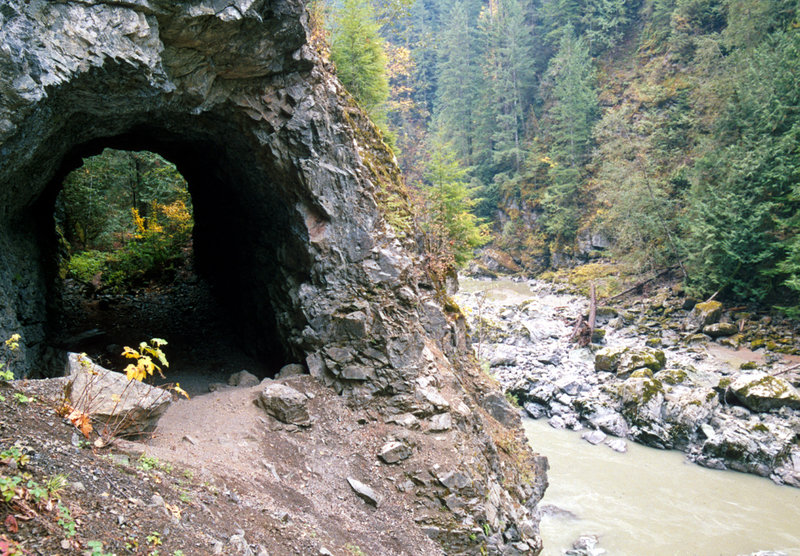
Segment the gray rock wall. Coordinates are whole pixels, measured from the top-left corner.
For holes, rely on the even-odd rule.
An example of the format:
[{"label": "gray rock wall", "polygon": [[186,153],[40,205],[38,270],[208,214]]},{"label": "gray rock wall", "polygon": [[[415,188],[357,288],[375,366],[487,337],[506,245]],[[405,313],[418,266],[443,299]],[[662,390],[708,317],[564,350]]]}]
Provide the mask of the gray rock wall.
[{"label": "gray rock wall", "polygon": [[248,341],[268,352],[281,352],[286,359],[307,359],[310,369],[338,387],[395,393],[405,389],[422,349],[414,262],[385,221],[376,201],[378,188],[356,145],[358,133],[374,133],[353,125],[338,82],[328,74],[306,42],[307,15],[298,0],[177,2],[162,0],[127,2],[26,2],[11,0],[0,11],[0,262],[0,335],[22,332],[27,354],[21,372],[34,373],[46,339],[48,290],[55,258],[52,204],[64,175],[85,157],[109,146],[158,151],[176,163],[190,184],[196,211],[196,252],[199,266],[229,293],[228,304],[237,308]]}]

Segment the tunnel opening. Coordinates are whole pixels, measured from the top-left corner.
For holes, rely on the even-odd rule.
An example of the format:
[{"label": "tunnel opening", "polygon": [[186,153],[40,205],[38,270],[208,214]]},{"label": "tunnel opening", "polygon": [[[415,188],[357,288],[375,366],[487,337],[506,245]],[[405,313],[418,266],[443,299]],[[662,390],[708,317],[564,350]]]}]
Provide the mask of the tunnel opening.
[{"label": "tunnel opening", "polygon": [[[242,192],[244,179],[226,165],[217,147],[210,143],[153,142],[142,140],[148,134],[135,133],[78,146],[68,155],[40,201],[41,211],[51,212],[49,238],[44,241],[49,276],[47,344],[56,351],[56,367],[45,374],[57,374],[65,352],[85,352],[100,364],[121,371],[127,363],[121,355],[122,349],[156,337],[170,342],[164,349],[170,364],[165,378],[154,382],[177,382],[193,396],[225,384],[230,374],[245,370],[260,378],[273,377],[284,364],[302,361],[285,346],[271,301],[262,295],[254,302],[253,289],[263,292],[264,276],[254,276],[255,266],[270,279],[269,266],[253,260],[253,242],[263,243],[264,216],[250,213],[252,206],[260,201]],[[269,206],[273,230],[285,220],[283,204],[273,199]],[[279,235],[272,240],[276,248],[282,243]],[[99,213],[92,219],[79,211]]]}]

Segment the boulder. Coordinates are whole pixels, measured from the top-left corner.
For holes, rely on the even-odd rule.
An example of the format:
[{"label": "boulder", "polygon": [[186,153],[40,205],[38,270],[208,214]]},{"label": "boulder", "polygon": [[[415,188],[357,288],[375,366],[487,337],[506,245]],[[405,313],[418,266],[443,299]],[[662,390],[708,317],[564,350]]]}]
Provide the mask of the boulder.
[{"label": "boulder", "polygon": [[609,347],[599,350],[595,356],[595,371],[602,371],[615,372],[619,376],[623,376],[629,374],[638,369],[647,368],[654,372],[661,370],[667,362],[663,351],[649,348],[634,349],[630,348]]},{"label": "boulder", "polygon": [[739,375],[731,382],[729,389],[740,402],[748,408],[754,411],[763,412],[786,407],[800,409],[800,394],[794,386],[783,378],[769,375],[762,372]]},{"label": "boulder", "polygon": [[499,422],[505,426],[510,428],[519,425],[521,422],[519,414],[517,410],[513,408],[503,395],[496,390],[485,395],[481,401],[481,406],[493,417]]},{"label": "boulder", "polygon": [[621,453],[627,453],[627,443],[624,439],[620,438],[608,438],[604,444],[616,452]]},{"label": "boulder", "polygon": [[284,384],[272,382],[265,386],[255,401],[256,405],[263,408],[267,413],[284,423],[302,426],[311,426],[311,420],[307,408],[308,398],[299,391]]},{"label": "boulder", "polygon": [[255,375],[245,370],[243,370],[232,374],[228,379],[228,385],[236,387],[249,387],[256,386],[261,382]]},{"label": "boulder", "polygon": [[450,412],[445,412],[432,416],[429,420],[429,425],[428,430],[431,432],[441,432],[449,430],[452,428],[452,418]]},{"label": "boulder", "polygon": [[618,376],[630,373],[638,369],[646,368],[656,373],[666,365],[666,358],[663,351],[648,348],[642,349],[630,349],[623,355],[617,372]]},{"label": "boulder", "polygon": [[508,366],[513,366],[517,364],[518,350],[513,346],[505,344],[496,344],[487,348],[487,358],[491,367]]},{"label": "boulder", "polygon": [[383,445],[378,454],[378,456],[384,463],[391,464],[397,463],[409,458],[412,454],[412,451],[410,447],[402,442],[392,441]]},{"label": "boulder", "polygon": [[607,436],[606,434],[599,430],[593,430],[582,433],[581,438],[586,441],[593,445],[601,444],[606,440]]},{"label": "boulder", "polygon": [[704,442],[698,462],[711,467],[723,465],[730,469],[766,476],[770,475],[777,461],[787,458],[794,446],[795,432],[785,426],[757,421],[743,422],[731,419],[719,423],[719,430]]},{"label": "boulder", "polygon": [[722,304],[714,300],[696,304],[686,319],[686,329],[693,332],[699,332],[704,326],[717,323],[722,313]]},{"label": "boulder", "polygon": [[628,348],[620,347],[606,347],[597,351],[595,355],[595,370],[600,371],[615,372],[618,367],[621,358]]},{"label": "boulder", "polygon": [[70,376],[67,388],[69,403],[76,410],[89,416],[93,420],[97,420],[107,424],[108,431],[115,436],[136,436],[154,430],[158,420],[164,413],[172,400],[171,394],[165,390],[135,380],[131,381],[123,374],[111,371],[93,363],[87,357],[74,353],[69,353],[66,372]]},{"label": "boulder", "polygon": [[606,433],[619,437],[625,437],[628,435],[629,429],[627,422],[622,415],[614,411],[611,411],[593,416],[588,420],[592,425]]},{"label": "boulder", "polygon": [[367,503],[375,507],[379,506],[380,502],[380,499],[372,488],[354,478],[348,477],[347,480],[354,492]]},{"label": "boulder", "polygon": [[274,379],[280,379],[292,376],[298,376],[306,374],[305,366],[295,363],[293,364],[288,364],[282,367],[276,375]]},{"label": "boulder", "polygon": [[733,336],[738,333],[738,327],[732,323],[715,323],[713,324],[707,325],[702,328],[703,333],[714,338]]}]

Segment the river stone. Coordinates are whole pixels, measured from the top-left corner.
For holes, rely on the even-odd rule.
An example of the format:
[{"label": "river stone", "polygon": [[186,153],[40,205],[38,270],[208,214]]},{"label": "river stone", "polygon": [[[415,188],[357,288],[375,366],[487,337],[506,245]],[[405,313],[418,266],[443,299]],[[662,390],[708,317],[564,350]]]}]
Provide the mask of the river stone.
[{"label": "river stone", "polygon": [[534,419],[538,419],[547,415],[547,408],[540,404],[533,402],[526,402],[523,407],[529,416]]},{"label": "river stone", "polygon": [[597,351],[595,355],[595,370],[600,371],[615,372],[623,355],[628,349],[624,347],[606,347]]},{"label": "river stone", "polygon": [[582,433],[581,438],[586,441],[593,445],[602,444],[607,438],[606,434],[599,430],[593,430]]},{"label": "river stone", "polygon": [[751,410],[761,412],[787,407],[800,410],[800,394],[791,383],[780,377],[772,376],[762,372],[748,374],[740,375],[730,384],[729,389],[740,402]]},{"label": "river stone", "polygon": [[620,376],[631,373],[638,369],[647,368],[653,372],[657,372],[663,368],[667,362],[663,351],[649,348],[641,349],[628,349],[622,356],[617,369],[617,375]]},{"label": "river stone", "polygon": [[649,348],[643,348],[639,349],[629,348],[607,347],[598,351],[595,356],[595,371],[601,371],[616,372],[617,376],[623,376],[631,373],[637,369],[646,368],[656,372],[663,368],[666,362],[666,359],[663,351]]},{"label": "river stone", "polygon": [[703,333],[714,338],[732,336],[738,332],[738,328],[735,324],[729,323],[716,323],[707,325],[702,328]]},{"label": "river stone", "polygon": [[702,446],[702,453],[697,461],[704,465],[715,466],[715,462],[734,470],[766,476],[772,473],[771,469],[778,460],[793,449],[796,433],[789,428],[775,424],[760,422],[745,422],[728,420],[719,423],[720,428],[714,436],[706,440]]},{"label": "river stone", "polygon": [[640,424],[654,425],[663,429],[662,414],[662,409],[664,402],[664,389],[662,383],[653,377],[651,372],[647,369],[639,369],[620,385],[619,390],[620,399],[626,407],[623,414],[635,417]]},{"label": "river stone", "polygon": [[553,415],[548,421],[548,424],[553,428],[559,430],[565,429],[567,425],[562,417],[557,415]]},{"label": "river stone", "polygon": [[717,301],[707,301],[709,302],[697,303],[687,317],[685,324],[687,330],[694,332],[700,331],[704,326],[716,323],[719,319],[722,313],[722,304]]},{"label": "river stone", "polygon": [[517,364],[517,349],[513,346],[505,344],[496,344],[486,347],[487,357],[491,367],[506,366],[512,366]]},{"label": "river stone", "polygon": [[311,420],[307,408],[308,398],[299,391],[284,384],[273,382],[265,386],[255,401],[256,405],[263,408],[268,414],[285,423],[301,426],[311,426]]},{"label": "river stone", "polygon": [[627,422],[623,416],[616,412],[611,412],[591,417],[589,420],[592,425],[593,426],[611,435],[623,438],[628,435],[629,429]]},{"label": "river stone", "polygon": [[573,543],[572,548],[564,552],[564,556],[601,556],[608,553],[607,551],[596,546],[599,542],[598,537],[591,535],[585,535],[580,537]]},{"label": "river stone", "polygon": [[627,446],[627,442],[622,438],[608,438],[604,444],[616,452],[621,453],[626,453],[628,449]]},{"label": "river stone", "polygon": [[67,390],[70,403],[74,409],[89,416],[93,420],[98,420],[107,424],[110,431],[114,436],[136,436],[152,431],[172,400],[171,394],[165,390],[134,380],[128,380],[124,374],[111,371],[93,363],[88,357],[71,352],[68,356],[66,372],[69,376]]},{"label": "river stone", "polygon": [[401,442],[393,441],[394,442],[389,442],[383,445],[378,454],[378,457],[387,464],[393,464],[409,458],[412,454],[411,448],[407,445]]}]

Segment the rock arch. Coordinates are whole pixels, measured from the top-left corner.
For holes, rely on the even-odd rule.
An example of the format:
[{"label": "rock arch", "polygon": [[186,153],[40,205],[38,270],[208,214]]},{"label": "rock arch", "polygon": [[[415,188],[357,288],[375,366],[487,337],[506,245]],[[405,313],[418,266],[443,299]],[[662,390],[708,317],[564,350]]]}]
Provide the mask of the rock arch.
[{"label": "rock arch", "polygon": [[264,350],[279,349],[340,389],[397,394],[405,391],[418,370],[425,337],[421,321],[438,321],[437,337],[449,334],[447,322],[433,305],[422,303],[412,253],[404,248],[376,200],[386,193],[378,181],[397,184],[394,177],[380,176],[369,161],[389,156],[357,109],[348,105],[339,85],[307,42],[308,20],[300,0],[246,0],[174,2],[170,0],[30,2],[11,0],[0,9],[0,154],[0,334],[22,333],[27,347],[23,372],[34,372],[43,357],[48,321],[47,294],[56,247],[52,226],[52,204],[63,177],[85,156],[106,147],[154,150],[173,161],[189,182],[196,213],[195,247],[199,265],[230,294],[229,304],[237,308],[249,340]]}]

